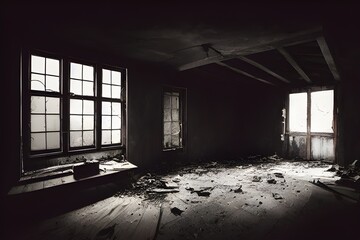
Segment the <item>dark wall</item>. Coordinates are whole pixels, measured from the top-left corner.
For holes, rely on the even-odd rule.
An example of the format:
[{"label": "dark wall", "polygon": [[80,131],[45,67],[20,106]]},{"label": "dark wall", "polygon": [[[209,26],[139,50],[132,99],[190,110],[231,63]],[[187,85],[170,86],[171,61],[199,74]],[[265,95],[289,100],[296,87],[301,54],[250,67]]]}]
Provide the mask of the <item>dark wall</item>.
[{"label": "dark wall", "polygon": [[355,160],[360,158],[360,80],[360,73],[359,69],[360,63],[360,48],[359,44],[360,40],[360,35],[359,31],[353,31],[359,27],[360,17],[354,10],[346,9],[347,11],[340,11],[339,15],[343,17],[336,19],[332,19],[324,29],[325,36],[328,41],[329,46],[335,59],[340,74],[341,80],[338,86],[338,131],[339,137],[337,147],[337,162],[341,165],[346,165],[350,164]]},{"label": "dark wall", "polygon": [[[241,75],[237,80],[222,79],[221,76],[216,77],[207,75],[197,70],[191,70],[183,72],[162,71],[158,72],[154,69],[143,72],[129,69],[129,93],[128,108],[129,120],[128,124],[129,132],[129,144],[128,148],[129,160],[139,165],[146,166],[155,166],[161,162],[208,160],[224,160],[237,158],[251,154],[271,154],[282,151],[280,138],[281,130],[281,110],[283,106],[284,93],[279,89],[261,84],[243,84]],[[185,123],[186,135],[184,151],[176,152],[162,152],[162,107],[161,102],[163,86],[181,87],[186,88],[187,97],[186,116]]]}]

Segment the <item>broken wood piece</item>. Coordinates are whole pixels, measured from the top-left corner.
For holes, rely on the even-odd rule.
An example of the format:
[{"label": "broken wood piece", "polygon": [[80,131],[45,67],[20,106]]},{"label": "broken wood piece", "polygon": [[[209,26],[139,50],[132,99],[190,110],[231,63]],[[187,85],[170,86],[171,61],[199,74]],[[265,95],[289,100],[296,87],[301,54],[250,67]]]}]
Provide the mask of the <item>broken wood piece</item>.
[{"label": "broken wood piece", "polygon": [[180,191],[176,189],[170,189],[160,188],[157,188],[149,190],[146,192],[153,193],[175,193]]},{"label": "broken wood piece", "polygon": [[177,185],[179,184],[177,184],[173,182],[172,182],[168,183],[170,182],[165,182],[165,188],[171,189],[176,188],[180,187]]}]

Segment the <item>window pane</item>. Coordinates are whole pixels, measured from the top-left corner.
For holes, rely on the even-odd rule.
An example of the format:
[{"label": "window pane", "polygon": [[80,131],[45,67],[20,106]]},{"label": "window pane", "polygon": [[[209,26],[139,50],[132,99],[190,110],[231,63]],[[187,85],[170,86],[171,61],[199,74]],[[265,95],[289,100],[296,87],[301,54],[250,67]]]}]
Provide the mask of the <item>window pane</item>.
[{"label": "window pane", "polygon": [[102,131],[102,143],[103,145],[107,144],[111,144],[111,131],[109,130],[105,130],[107,131]]},{"label": "window pane", "polygon": [[32,133],[31,136],[31,150],[45,150],[46,148],[45,137],[45,133]]},{"label": "window pane", "polygon": [[46,74],[49,74],[59,76],[59,60],[47,58],[46,61]]},{"label": "window pane", "polygon": [[102,72],[102,79],[103,81],[101,82],[106,83],[110,84],[111,83],[110,78],[110,70],[103,69]]},{"label": "window pane", "polygon": [[290,131],[295,132],[306,132],[307,130],[307,93],[295,93],[289,95],[289,127]]},{"label": "window pane", "polygon": [[103,97],[107,97],[110,98],[111,96],[111,86],[109,85],[104,85],[103,83],[102,90],[102,95]]},{"label": "window pane", "polygon": [[112,115],[116,115],[120,117],[121,117],[121,103],[113,102],[112,105]]},{"label": "window pane", "polygon": [[171,109],[166,109],[165,107],[164,112],[164,121],[171,121]]},{"label": "window pane", "polygon": [[177,96],[172,96],[171,101],[172,106],[170,106],[174,109],[178,109],[179,107],[179,97]]},{"label": "window pane", "polygon": [[72,99],[70,101],[70,113],[73,114],[82,114],[82,100]]},{"label": "window pane", "polygon": [[91,82],[83,81],[83,95],[88,96],[94,96],[94,87],[93,82]]},{"label": "window pane", "polygon": [[112,92],[112,98],[116,99],[120,99],[120,97],[121,87],[119,86],[113,86],[115,85],[111,86]]},{"label": "window pane", "polygon": [[332,133],[333,131],[332,124],[333,126],[333,119],[334,97],[333,90],[329,90],[325,91],[311,92],[311,132],[325,132]]},{"label": "window pane", "polygon": [[34,90],[45,91],[45,79],[44,75],[35,74],[31,74],[31,89]]},{"label": "window pane", "polygon": [[111,102],[102,102],[102,114],[107,115],[111,115]]},{"label": "window pane", "polygon": [[112,133],[112,144],[116,144],[121,142],[120,139],[121,141],[120,134],[120,130],[113,130]]},{"label": "window pane", "polygon": [[171,147],[171,135],[165,135],[164,138],[164,147],[167,148]]},{"label": "window pane", "polygon": [[172,141],[171,142],[172,146],[177,147],[181,146],[180,145],[180,140],[178,139],[180,139],[179,135],[175,135],[177,136],[172,136],[171,139]]},{"label": "window pane", "polygon": [[46,77],[46,91],[52,91],[59,92],[59,77],[47,76]]},{"label": "window pane", "polygon": [[42,73],[44,74],[45,72],[45,58],[43,57],[33,56],[32,54],[31,59],[31,72]]},{"label": "window pane", "polygon": [[121,85],[121,72],[115,71],[113,71],[111,72],[112,76],[112,84],[117,85]]},{"label": "window pane", "polygon": [[46,98],[46,112],[49,113],[58,113],[56,114],[60,113],[60,105],[59,105],[60,103],[59,98],[47,97]]},{"label": "window pane", "polygon": [[73,147],[77,147],[82,146],[82,132],[80,131],[76,131],[78,132],[70,132],[70,146]]},{"label": "window pane", "polygon": [[77,116],[71,115],[70,118],[70,130],[82,130],[82,116]]},{"label": "window pane", "polygon": [[70,78],[82,79],[82,65],[80,64],[74,63],[70,63]]},{"label": "window pane", "polygon": [[83,79],[85,80],[89,80],[93,81],[94,77],[94,68],[91,66],[83,65]]},{"label": "window pane", "polygon": [[59,132],[55,132],[53,133],[47,133],[47,149],[56,149],[60,148],[60,136]]},{"label": "window pane", "polygon": [[179,121],[179,110],[175,109],[173,109],[172,112],[172,120],[175,121]]},{"label": "window pane", "polygon": [[171,122],[165,122],[164,125],[164,133],[165,135],[170,134],[171,134]]},{"label": "window pane", "polygon": [[83,146],[89,146],[94,145],[94,136],[93,131],[84,131],[83,134]]},{"label": "window pane", "polygon": [[45,115],[31,115],[31,132],[38,132],[45,131]]},{"label": "window pane", "polygon": [[93,130],[94,128],[94,117],[92,116],[83,116],[83,129],[86,130]]},{"label": "window pane", "polygon": [[164,97],[164,108],[171,108],[171,97],[169,95],[165,94]]},{"label": "window pane", "polygon": [[45,97],[33,96],[31,96],[31,113],[45,113]]},{"label": "window pane", "polygon": [[174,135],[178,135],[180,132],[180,123],[178,122],[172,122],[171,127],[171,134]]},{"label": "window pane", "polygon": [[102,129],[111,129],[111,117],[109,116],[102,116]]},{"label": "window pane", "polygon": [[82,81],[76,80],[71,79],[70,86],[70,92],[73,93],[77,95],[82,95]]},{"label": "window pane", "polygon": [[94,101],[86,100],[84,100],[84,105],[83,103],[84,107],[83,112],[85,114],[94,114]]},{"label": "window pane", "polygon": [[112,119],[112,129],[120,129],[121,127],[121,122],[120,117],[116,116],[113,116]]},{"label": "window pane", "polygon": [[46,118],[46,131],[59,131],[60,129],[60,115],[47,115]]}]

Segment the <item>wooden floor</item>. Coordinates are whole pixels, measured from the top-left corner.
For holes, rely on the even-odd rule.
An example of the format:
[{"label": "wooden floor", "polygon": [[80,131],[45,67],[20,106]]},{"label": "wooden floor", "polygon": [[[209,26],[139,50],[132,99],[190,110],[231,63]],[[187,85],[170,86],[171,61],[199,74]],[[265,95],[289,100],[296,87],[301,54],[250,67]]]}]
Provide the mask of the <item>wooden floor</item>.
[{"label": "wooden floor", "polygon": [[[332,173],[326,172],[326,167],[312,168],[289,164],[281,164],[275,165],[265,164],[259,166],[205,169],[197,168],[188,173],[166,175],[162,178],[168,182],[175,181],[179,186],[179,192],[166,194],[164,199],[144,199],[145,195],[129,194],[125,191],[80,208],[21,227],[17,225],[10,228],[6,239],[78,239],[82,240],[93,239],[165,239],[309,239],[344,239],[353,236],[360,218],[358,202],[345,198],[312,184],[309,180],[323,178],[328,180],[335,179]],[[203,188],[210,189],[210,196],[201,196],[188,190],[190,188],[199,189]],[[175,207],[183,211],[180,215],[174,214],[171,209]],[[273,177],[277,180],[275,184],[267,183],[268,177]],[[284,178],[275,178],[275,172],[283,172]],[[260,177],[262,181],[254,182],[254,176]],[[274,193],[278,193],[282,198],[274,199]],[[233,191],[241,186],[243,192]],[[95,190],[100,195],[100,188]]]}]

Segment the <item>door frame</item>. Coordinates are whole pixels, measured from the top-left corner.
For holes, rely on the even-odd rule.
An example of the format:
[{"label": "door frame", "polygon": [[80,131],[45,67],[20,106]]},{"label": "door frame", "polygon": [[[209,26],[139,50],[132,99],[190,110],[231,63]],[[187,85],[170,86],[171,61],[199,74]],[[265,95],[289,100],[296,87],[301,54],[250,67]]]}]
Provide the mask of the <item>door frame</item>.
[{"label": "door frame", "polygon": [[[302,136],[306,137],[306,160],[312,160],[311,153],[311,142],[312,136],[325,136],[333,138],[334,158],[334,163],[337,158],[337,148],[338,134],[337,129],[338,131],[337,123],[338,123],[337,119],[338,111],[338,92],[336,86],[332,85],[327,86],[317,86],[298,88],[291,89],[288,93],[286,99],[285,105],[286,113],[285,128],[285,132],[284,145],[285,155],[289,157],[290,155],[290,136]],[[311,92],[325,91],[326,90],[334,90],[334,95],[333,102],[334,100],[333,109],[333,133],[327,133],[317,132],[311,133]],[[290,132],[289,125],[289,98],[290,94],[295,93],[304,93],[305,91],[307,94],[307,132]]]}]

